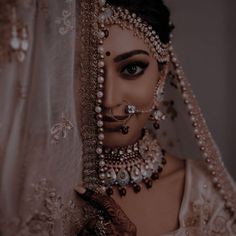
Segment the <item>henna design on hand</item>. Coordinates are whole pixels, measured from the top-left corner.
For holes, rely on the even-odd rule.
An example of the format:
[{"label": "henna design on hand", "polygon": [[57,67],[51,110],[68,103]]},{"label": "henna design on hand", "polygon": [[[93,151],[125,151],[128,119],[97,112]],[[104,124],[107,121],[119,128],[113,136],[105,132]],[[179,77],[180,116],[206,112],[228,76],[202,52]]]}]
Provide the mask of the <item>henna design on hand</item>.
[{"label": "henna design on hand", "polygon": [[[107,235],[122,236],[136,236],[137,231],[136,227],[127,216],[117,203],[109,196],[86,189],[86,191],[81,194],[79,190],[78,192],[80,197],[87,201],[89,201],[91,205],[92,205],[98,209],[99,210],[103,210],[105,219],[109,219],[110,221],[111,222],[105,223],[106,233]],[[93,219],[86,225],[85,229],[86,228],[90,231],[94,230],[96,224],[98,220],[98,218],[94,219]]]}]

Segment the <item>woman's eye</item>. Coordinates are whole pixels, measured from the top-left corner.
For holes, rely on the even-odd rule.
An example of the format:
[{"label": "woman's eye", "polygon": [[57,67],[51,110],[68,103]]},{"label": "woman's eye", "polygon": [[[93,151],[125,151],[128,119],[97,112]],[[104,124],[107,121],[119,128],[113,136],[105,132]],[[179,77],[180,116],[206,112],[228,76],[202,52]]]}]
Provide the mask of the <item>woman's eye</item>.
[{"label": "woman's eye", "polygon": [[143,73],[148,65],[149,64],[143,63],[133,63],[128,65],[127,65],[122,68],[121,73],[126,76],[135,76],[143,74]]}]

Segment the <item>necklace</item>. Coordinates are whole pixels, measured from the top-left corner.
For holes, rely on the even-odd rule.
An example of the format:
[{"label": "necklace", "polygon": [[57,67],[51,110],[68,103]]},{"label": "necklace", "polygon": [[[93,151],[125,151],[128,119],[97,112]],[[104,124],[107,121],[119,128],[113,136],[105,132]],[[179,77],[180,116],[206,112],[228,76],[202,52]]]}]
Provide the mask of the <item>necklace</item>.
[{"label": "necklace", "polygon": [[163,167],[166,163],[165,155],[165,151],[160,147],[157,141],[154,136],[150,134],[150,132],[146,129],[143,138],[132,145],[112,149],[110,148],[104,148],[104,159],[98,162],[99,170],[99,177],[103,185],[106,189],[108,195],[113,195],[113,188],[117,188],[119,193],[121,197],[126,195],[126,187],[130,185],[135,193],[140,192],[142,182],[148,189],[152,187],[153,181],[159,179],[159,175],[162,171]]}]

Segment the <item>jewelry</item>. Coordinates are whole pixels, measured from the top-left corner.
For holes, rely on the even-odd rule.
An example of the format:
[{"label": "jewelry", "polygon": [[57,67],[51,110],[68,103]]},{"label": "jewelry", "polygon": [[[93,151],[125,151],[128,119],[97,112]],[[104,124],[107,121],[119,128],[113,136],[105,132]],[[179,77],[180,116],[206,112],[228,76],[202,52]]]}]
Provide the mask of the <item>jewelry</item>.
[{"label": "jewelry", "polygon": [[[12,7],[12,28],[10,44],[11,49],[14,54],[15,51],[18,60],[19,62],[23,62],[24,61],[29,47],[28,36],[27,28],[25,27],[21,27],[20,29],[17,25],[16,12],[16,8],[14,7]],[[20,33],[22,34],[19,34]]]},{"label": "jewelry", "polygon": [[135,193],[138,193],[141,189],[141,182],[143,182],[147,188],[152,188],[152,181],[158,179],[163,167],[166,163],[164,156],[166,152],[162,150],[157,141],[149,132],[148,130],[145,130],[145,133],[142,139],[132,145],[112,149],[108,148],[104,148],[104,159],[98,162],[99,170],[99,177],[108,194],[111,195],[113,194],[113,187],[117,188],[121,197],[126,195],[126,186],[132,186]]},{"label": "jewelry", "polygon": [[95,225],[94,230],[95,234],[98,236],[106,236],[106,230],[104,222],[104,217],[100,215],[99,214],[98,219]]},{"label": "jewelry", "polygon": [[[151,51],[158,62],[168,62],[170,59],[169,53],[169,49],[171,42],[164,44],[161,42],[159,37],[153,28],[145,22],[143,22],[141,18],[136,16],[136,14],[132,14],[127,10],[119,7],[115,8],[108,5],[105,0],[98,0],[98,6],[99,12],[97,19],[97,28],[98,50],[98,61],[97,66],[98,66],[97,89],[97,98],[95,107],[95,111],[97,114],[97,145],[96,149],[97,157],[100,163],[105,163],[104,158],[105,156],[103,152],[104,129],[103,126],[102,103],[103,92],[105,77],[105,64],[104,60],[105,56],[105,50],[103,46],[105,38],[109,37],[109,33],[108,26],[116,24],[120,26],[120,27],[132,30],[136,36],[140,38],[145,39],[145,43],[149,46]],[[129,127],[126,125],[122,127],[121,132],[125,134],[129,131]],[[102,186],[104,184],[104,180],[100,178]],[[99,173],[102,174],[103,170]]]},{"label": "jewelry", "polygon": [[[101,14],[99,20],[103,22],[108,26],[113,25],[119,25],[121,28],[131,30],[139,37],[143,39],[146,39],[144,43],[147,43],[150,48],[151,52],[153,52],[155,58],[160,62],[165,62],[169,61],[169,43],[166,44],[162,43],[159,37],[153,28],[145,22],[143,22],[141,18],[137,17],[135,13],[131,14],[127,9],[124,9],[120,7],[115,7],[108,5],[110,4],[105,4],[104,7],[104,13]],[[99,36],[103,38],[104,37],[108,37],[105,35],[109,34],[104,32],[99,32]]]},{"label": "jewelry", "polygon": [[161,110],[156,107],[155,108],[152,113],[150,119],[154,121],[153,126],[155,129],[159,129],[160,127],[160,121],[165,120],[166,117]]},{"label": "jewelry", "polygon": [[[129,114],[129,115],[124,121],[120,129],[120,132],[125,135],[128,134],[129,130],[129,126],[127,126],[127,123],[130,119],[133,114]],[[111,116],[114,120],[119,121],[113,114],[112,109],[113,108],[108,109],[110,110],[110,114]]]}]

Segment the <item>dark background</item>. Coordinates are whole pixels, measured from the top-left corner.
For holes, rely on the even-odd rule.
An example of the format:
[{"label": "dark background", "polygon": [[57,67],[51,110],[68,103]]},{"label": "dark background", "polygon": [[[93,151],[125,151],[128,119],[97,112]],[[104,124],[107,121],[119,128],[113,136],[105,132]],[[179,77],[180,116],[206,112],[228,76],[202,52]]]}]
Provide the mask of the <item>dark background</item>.
[{"label": "dark background", "polygon": [[221,151],[224,162],[234,179],[236,179],[236,138],[235,134],[236,130],[236,59],[236,0],[200,0],[196,1],[182,0],[165,0],[166,4],[170,7],[172,15],[172,20],[176,27],[174,34],[174,43],[176,53],[181,62],[187,76],[191,83],[213,136]]}]

